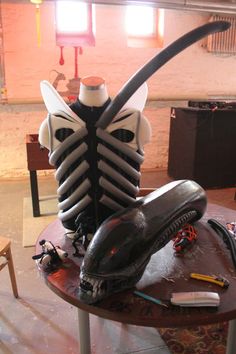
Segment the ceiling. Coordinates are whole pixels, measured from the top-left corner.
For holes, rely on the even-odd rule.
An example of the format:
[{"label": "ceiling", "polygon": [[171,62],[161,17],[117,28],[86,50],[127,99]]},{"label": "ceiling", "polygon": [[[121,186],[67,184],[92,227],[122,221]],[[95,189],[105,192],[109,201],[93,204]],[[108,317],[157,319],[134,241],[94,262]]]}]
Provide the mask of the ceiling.
[{"label": "ceiling", "polygon": [[[187,10],[203,12],[215,13],[236,15],[236,0],[214,0],[216,1],[208,0],[86,0],[84,1],[96,4],[113,5],[129,5],[133,4],[148,5],[166,9]],[[18,0],[0,0],[0,3],[15,3],[19,5],[21,4]],[[30,0],[22,0],[21,3],[29,3],[32,1]],[[54,2],[57,0],[42,0],[42,2]],[[80,1],[76,0],[74,1]]]},{"label": "ceiling", "polygon": [[94,0],[93,3],[100,4],[125,5],[123,4],[143,4],[150,5],[162,8],[169,9],[186,10],[199,11],[215,13],[230,14],[236,15],[236,0],[218,0],[214,1],[208,0],[204,1],[204,0],[149,0],[128,0],[124,1],[118,0]]}]

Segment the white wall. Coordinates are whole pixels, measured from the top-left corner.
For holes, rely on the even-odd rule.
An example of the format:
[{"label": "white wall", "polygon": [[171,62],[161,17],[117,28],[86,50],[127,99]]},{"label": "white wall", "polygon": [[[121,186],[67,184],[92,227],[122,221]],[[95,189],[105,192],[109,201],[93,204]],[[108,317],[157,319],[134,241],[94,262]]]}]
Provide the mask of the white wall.
[{"label": "white wall", "polygon": [[[39,85],[40,80],[45,79],[51,81],[55,78],[55,70],[63,72],[67,80],[60,83],[59,90],[66,90],[66,81],[74,76],[74,48],[64,48],[65,65],[60,67],[59,62],[60,51],[55,42],[54,13],[54,4],[45,0],[41,6],[41,32],[42,42],[41,47],[37,47],[37,41],[35,31],[35,9],[32,4],[2,3],[2,13],[4,37],[4,44],[6,83],[9,102],[31,103],[27,105],[2,105],[0,112],[0,146],[1,150],[0,159],[0,176],[4,177],[21,176],[27,174],[25,146],[25,133],[37,133],[39,125],[46,115],[46,111],[43,105],[36,105],[32,102],[41,100]],[[149,90],[149,98],[157,101],[146,107],[145,115],[150,119],[153,129],[152,143],[146,147],[146,158],[143,168],[166,168],[168,152],[169,121],[170,103],[160,104],[161,100],[171,100],[206,99],[210,96],[221,95],[228,97],[236,96],[236,56],[218,56],[208,53],[205,48],[205,39],[185,50],[164,66],[148,80]],[[114,97],[126,80],[161,49],[147,48],[143,49],[127,47],[124,29],[124,8],[119,6],[108,6],[98,5],[96,9],[96,47],[84,47],[83,54],[78,57],[80,77],[91,75],[97,75],[105,78],[111,97]],[[208,22],[211,14],[165,10],[165,47],[183,34],[198,26]]]}]

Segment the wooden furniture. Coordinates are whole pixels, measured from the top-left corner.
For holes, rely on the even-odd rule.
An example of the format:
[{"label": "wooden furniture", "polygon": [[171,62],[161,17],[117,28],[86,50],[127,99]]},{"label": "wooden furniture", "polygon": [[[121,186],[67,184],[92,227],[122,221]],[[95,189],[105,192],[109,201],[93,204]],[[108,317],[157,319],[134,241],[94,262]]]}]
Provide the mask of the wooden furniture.
[{"label": "wooden furniture", "polygon": [[[137,286],[139,290],[151,296],[164,300],[170,300],[172,292],[195,291],[214,291],[220,294],[220,304],[219,308],[195,307],[196,308],[171,306],[167,308],[149,302],[134,295],[134,288],[113,295],[95,305],[88,305],[78,300],[77,294],[78,290],[81,259],[72,256],[74,250],[69,239],[64,237],[64,230],[59,220],[49,224],[39,237],[36,247],[36,253],[41,253],[41,248],[38,242],[42,239],[50,240],[55,245],[59,245],[70,254],[68,261],[57,270],[49,274],[42,272],[46,283],[51,290],[66,301],[78,308],[79,320],[79,328],[80,354],[90,354],[89,313],[111,320],[129,324],[144,326],[164,328],[171,327],[185,327],[203,325],[225,321],[229,321],[229,329],[227,349],[227,354],[235,354],[236,341],[236,272],[229,251],[222,240],[207,223],[208,218],[214,218],[223,224],[229,221],[235,220],[235,210],[228,209],[214,204],[210,204],[205,215],[196,225],[198,238],[193,248],[182,257],[175,257],[172,245],[172,241],[153,256],[141,280]],[[190,272],[224,276],[230,283],[228,289],[224,289],[215,284],[208,283],[190,278]]]},{"label": "wooden furniture", "polygon": [[10,277],[13,293],[16,298],[18,298],[18,293],[17,286],[14,269],[12,256],[11,249],[11,242],[9,239],[0,236],[0,257],[3,257],[4,259],[3,263],[0,264],[0,270],[2,270],[7,264],[8,266]]},{"label": "wooden furniture", "polygon": [[45,148],[41,148],[38,139],[38,134],[27,134],[26,137],[27,164],[30,175],[30,180],[31,192],[32,202],[33,216],[36,217],[40,216],[39,191],[38,191],[37,170],[45,170],[54,169],[54,167],[49,164],[48,159],[48,150]]}]

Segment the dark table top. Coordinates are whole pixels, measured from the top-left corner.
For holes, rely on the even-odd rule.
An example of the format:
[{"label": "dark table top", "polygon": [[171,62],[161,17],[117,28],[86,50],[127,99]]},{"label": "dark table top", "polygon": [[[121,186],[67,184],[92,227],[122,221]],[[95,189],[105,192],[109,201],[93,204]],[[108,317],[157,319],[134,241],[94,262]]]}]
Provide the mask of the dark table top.
[{"label": "dark table top", "polygon": [[[137,289],[151,296],[164,300],[170,300],[172,292],[197,291],[209,291],[218,292],[220,296],[220,304],[219,308],[207,307],[181,307],[172,305],[168,308],[157,305],[134,295],[135,288],[115,294],[94,305],[88,305],[79,301],[77,295],[78,291],[80,267],[82,260],[73,256],[74,251],[71,240],[65,237],[63,227],[59,220],[53,222],[39,235],[38,242],[42,239],[52,241],[54,245],[58,245],[69,253],[69,258],[59,269],[49,274],[42,271],[46,283],[52,291],[69,303],[83,310],[104,318],[130,324],[154,327],[175,327],[197,325],[202,325],[230,320],[236,317],[236,272],[230,253],[222,239],[215,233],[207,223],[208,218],[213,218],[224,224],[236,220],[236,211],[213,204],[209,204],[206,213],[202,219],[195,224],[198,235],[197,241],[190,250],[181,257],[175,257],[172,240],[152,257],[141,280],[136,285]],[[225,277],[230,283],[228,288],[224,289],[217,285],[189,278],[191,272]],[[36,254],[42,251],[37,241]]]}]

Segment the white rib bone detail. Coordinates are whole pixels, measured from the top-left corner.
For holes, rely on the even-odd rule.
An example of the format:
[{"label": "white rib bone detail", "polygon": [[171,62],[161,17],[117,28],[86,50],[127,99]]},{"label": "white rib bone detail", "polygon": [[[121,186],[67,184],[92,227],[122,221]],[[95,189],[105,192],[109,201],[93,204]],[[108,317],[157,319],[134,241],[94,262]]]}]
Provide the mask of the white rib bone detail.
[{"label": "white rib bone detail", "polygon": [[130,164],[125,161],[120,157],[103,145],[99,143],[97,149],[98,153],[102,155],[104,157],[116,164],[118,166],[125,172],[136,180],[139,181],[141,175],[140,172],[133,168]]},{"label": "white rib bone detail", "polygon": [[105,131],[99,128],[97,128],[97,136],[106,142],[113,146],[126,155],[136,162],[140,164],[144,161],[144,157],[128,146],[124,143],[118,140]]},{"label": "white rib bone detail", "polygon": [[100,199],[99,201],[104,205],[108,207],[112,210],[117,211],[123,209],[123,206],[113,200],[109,197],[105,195],[103,195]]},{"label": "white rib bone detail", "polygon": [[68,177],[59,187],[57,190],[58,195],[61,195],[67,192],[73,185],[89,168],[89,164],[84,160]]},{"label": "white rib bone detail", "polygon": [[87,193],[91,185],[90,181],[87,179],[80,184],[78,188],[77,187],[69,197],[58,204],[59,208],[62,209],[67,209],[73,207],[74,203],[75,205],[79,199]]},{"label": "white rib bone detail", "polygon": [[65,221],[73,217],[75,217],[82,211],[90,204],[92,200],[90,196],[88,195],[86,195],[79,203],[75,204],[72,208],[67,211],[60,211],[58,215],[61,221]]},{"label": "white rib bone detail", "polygon": [[98,163],[98,168],[99,168],[101,172],[103,172],[117,182],[122,186],[129,192],[132,194],[137,195],[139,191],[139,187],[135,186],[128,180],[117,171],[110,166],[105,162],[101,160]]},{"label": "white rib bone detail", "polygon": [[50,155],[49,162],[51,165],[55,165],[58,159],[64,151],[80,140],[86,136],[88,132],[86,128],[84,127],[79,130],[75,131],[71,136],[67,137],[65,141],[61,144],[53,151],[52,151]]},{"label": "white rib bone detail", "polygon": [[129,196],[118,188],[114,186],[111,182],[107,181],[104,177],[100,177],[99,181],[99,185],[107,191],[116,197],[128,203],[131,203],[135,201],[135,198],[133,198]]},{"label": "white rib bone detail", "polygon": [[72,164],[87,151],[88,147],[86,143],[82,143],[79,147],[72,151],[64,160],[58,168],[55,174],[56,179],[59,181],[67,170],[71,167]]}]

